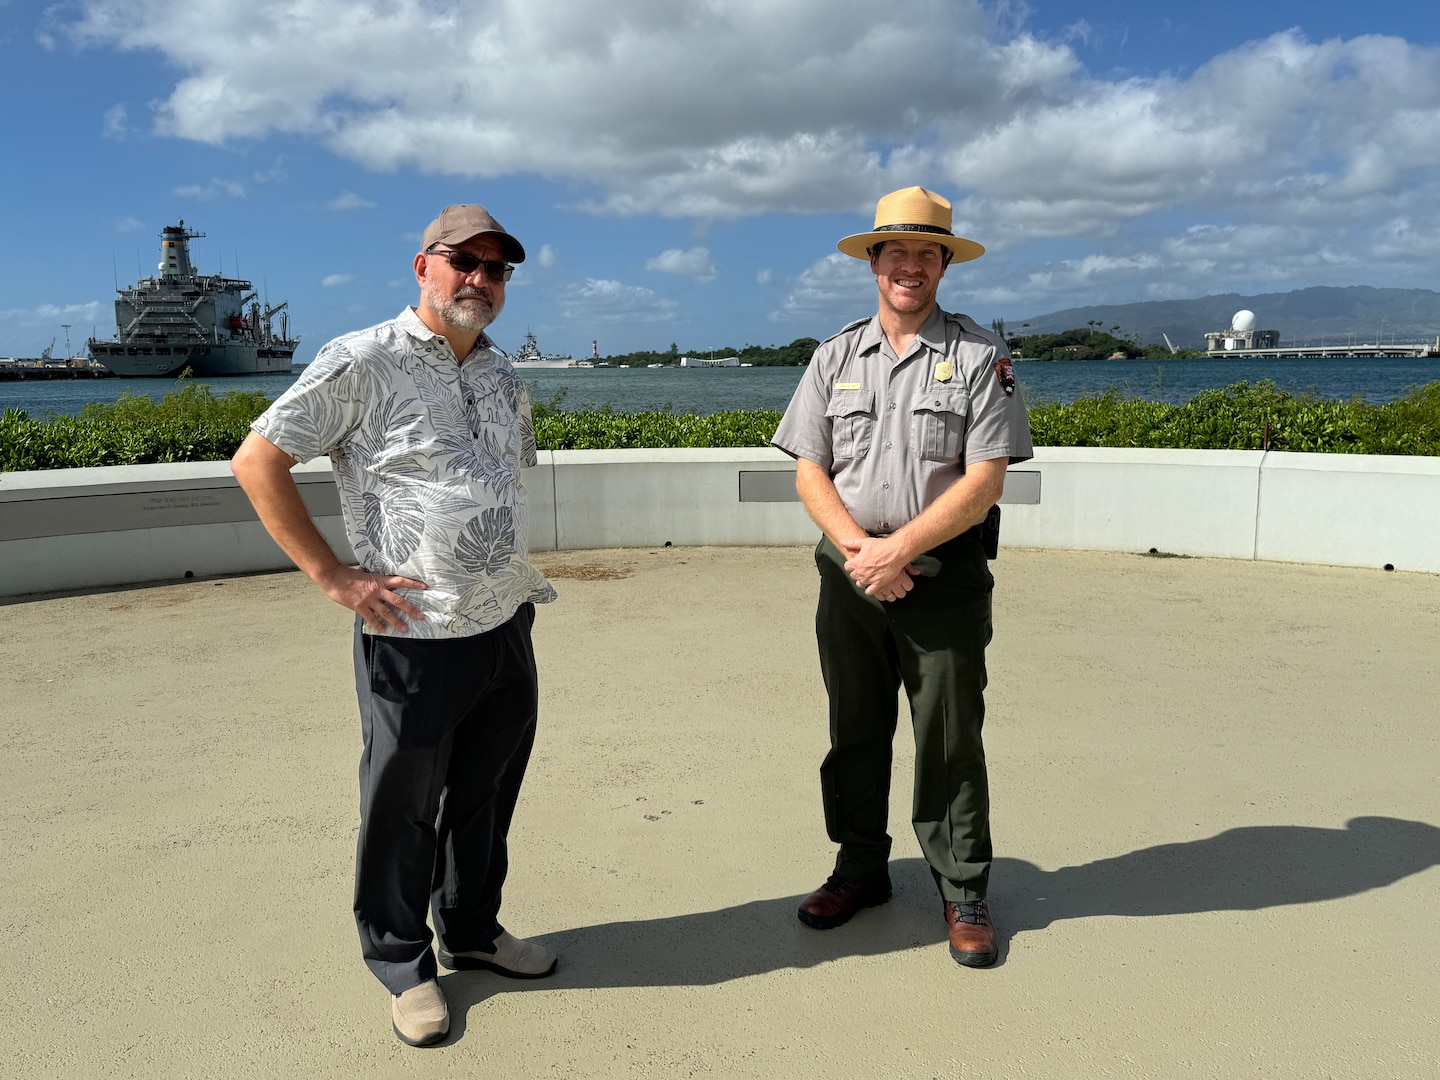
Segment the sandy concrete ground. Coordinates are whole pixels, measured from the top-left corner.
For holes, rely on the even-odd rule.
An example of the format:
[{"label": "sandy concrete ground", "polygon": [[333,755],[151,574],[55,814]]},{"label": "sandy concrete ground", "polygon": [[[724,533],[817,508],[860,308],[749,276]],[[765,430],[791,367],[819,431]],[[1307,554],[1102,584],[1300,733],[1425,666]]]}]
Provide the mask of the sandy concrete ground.
[{"label": "sandy concrete ground", "polygon": [[1006,549],[999,562],[988,726],[998,859],[991,892],[1004,945],[991,971],[960,970],[948,957],[937,900],[908,824],[910,738],[896,739],[894,902],[824,934],[799,925],[794,906],[830,869],[815,776],[826,742],[811,627],[815,575],[808,550],[787,548],[574,552],[539,557],[562,593],[536,624],[543,692],[540,739],[515,826],[506,925],[559,950],[562,968],[550,981],[517,984],[483,972],[445,975],[453,1035],[438,1049],[410,1050],[390,1034],[387,996],[361,964],[349,911],[359,741],[349,663],[350,618],[293,573],[43,599],[0,606],[0,921],[6,1006],[0,1013],[0,1073],[7,1077],[1371,1077],[1434,1077],[1440,1058],[1440,740],[1439,577],[1272,564]]}]

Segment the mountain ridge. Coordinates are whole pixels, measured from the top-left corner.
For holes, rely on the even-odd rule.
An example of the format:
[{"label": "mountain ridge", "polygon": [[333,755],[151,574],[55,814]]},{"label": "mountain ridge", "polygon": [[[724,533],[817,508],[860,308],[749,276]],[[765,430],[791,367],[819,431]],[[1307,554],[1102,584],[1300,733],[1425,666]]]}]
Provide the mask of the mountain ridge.
[{"label": "mountain ridge", "polygon": [[1185,300],[1166,300],[1070,308],[1005,322],[1006,336],[1062,332],[1099,319],[1102,329],[1120,336],[1138,335],[1143,344],[1163,344],[1162,334],[1167,334],[1177,348],[1204,349],[1206,332],[1226,330],[1234,313],[1245,308],[1256,313],[1256,329],[1277,329],[1282,344],[1331,344],[1388,342],[1403,343],[1434,341],[1440,334],[1440,292],[1426,289],[1383,288],[1360,286],[1314,286],[1282,293],[1255,294],[1223,293]]}]

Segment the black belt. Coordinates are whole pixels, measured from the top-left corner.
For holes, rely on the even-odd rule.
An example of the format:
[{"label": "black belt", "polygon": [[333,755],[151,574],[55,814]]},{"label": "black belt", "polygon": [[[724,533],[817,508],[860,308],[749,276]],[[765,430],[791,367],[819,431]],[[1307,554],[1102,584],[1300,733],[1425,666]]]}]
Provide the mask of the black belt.
[{"label": "black belt", "polygon": [[[936,546],[932,551],[938,551],[958,542],[980,539],[984,528],[984,522],[981,522],[962,533]],[[874,538],[888,538],[892,533],[867,531],[867,536]]]}]

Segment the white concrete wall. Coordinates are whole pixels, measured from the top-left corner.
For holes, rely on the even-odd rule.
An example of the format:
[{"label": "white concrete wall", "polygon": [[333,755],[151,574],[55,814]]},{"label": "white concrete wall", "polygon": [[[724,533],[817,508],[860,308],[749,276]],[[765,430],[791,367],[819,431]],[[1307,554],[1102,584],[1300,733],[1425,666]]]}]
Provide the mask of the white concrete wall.
[{"label": "white concrete wall", "polygon": [[1034,459],[1013,469],[1040,472],[1041,498],[1038,504],[1003,508],[1002,545],[1144,552],[1153,549],[1179,554],[1250,559],[1254,557],[1258,486],[1263,453],[1240,451],[1138,450],[1040,447]]},{"label": "white concrete wall", "polygon": [[1259,490],[1259,520],[1254,557],[1267,560],[1351,565],[1392,566],[1397,569],[1440,572],[1440,459],[1391,456],[1331,455],[1272,452],[1266,458]]},{"label": "white concrete wall", "polygon": [[[1440,459],[1248,452],[1039,448],[1034,460],[1011,468],[1001,529],[1004,545],[1128,551],[1326,563],[1440,572]],[[0,474],[0,596],[282,568],[289,564],[258,523],[224,462]],[[819,535],[793,494],[793,463],[777,450],[760,448],[645,451],[542,451],[539,464],[522,475],[529,496],[532,550],[661,545],[810,543]],[[327,460],[296,468],[295,476],[322,531],[343,557],[350,557]]]},{"label": "white concrete wall", "polygon": [[[740,502],[740,473],[780,471],[794,476],[794,462],[780,452],[764,448],[553,452],[554,498],[559,511],[556,517],[556,548],[568,549],[663,545],[757,545],[814,542],[820,535],[798,502]],[[786,484],[793,493],[793,478]]]},{"label": "white concrete wall", "polygon": [[[276,569],[291,565],[258,522],[224,461],[158,465],[0,473],[0,596]],[[327,458],[293,469],[297,484],[322,533],[342,558],[353,558],[338,511],[338,500]]]}]

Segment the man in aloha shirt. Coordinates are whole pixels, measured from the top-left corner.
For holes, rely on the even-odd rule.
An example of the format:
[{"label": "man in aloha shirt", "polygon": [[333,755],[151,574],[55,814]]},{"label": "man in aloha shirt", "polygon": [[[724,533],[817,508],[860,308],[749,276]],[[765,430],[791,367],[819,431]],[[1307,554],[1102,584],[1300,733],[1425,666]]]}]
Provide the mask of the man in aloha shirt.
[{"label": "man in aloha shirt", "polygon": [[[554,589],[528,562],[528,516],[518,470],[537,461],[530,406],[522,380],[484,331],[503,308],[506,283],[525,249],[480,205],[448,206],[426,230],[413,266],[421,301],[393,320],[334,339],[259,419],[233,459],[232,469],[279,547],[333,600],[356,613],[354,660],[363,738],[354,911],[366,964],[390,993],[393,1031],[405,1043],[424,1046],[444,1039],[450,1023],[425,914],[432,915],[441,966],[485,969],[513,978],[543,978],[557,967],[553,951],[505,932],[497,917],[508,864],[506,837],[534,739],[538,690],[531,634],[536,604],[554,600]],[[344,565],[317,530],[288,470],[319,455],[330,455],[347,534],[359,566]]]}]

